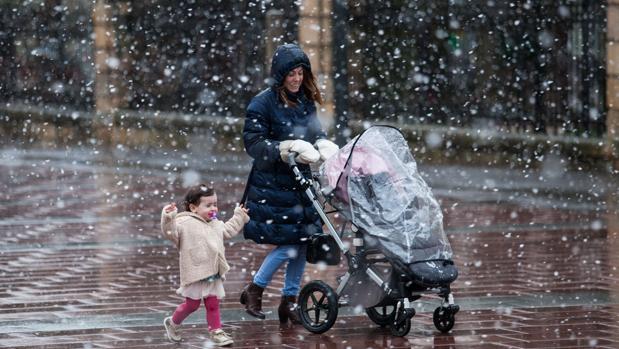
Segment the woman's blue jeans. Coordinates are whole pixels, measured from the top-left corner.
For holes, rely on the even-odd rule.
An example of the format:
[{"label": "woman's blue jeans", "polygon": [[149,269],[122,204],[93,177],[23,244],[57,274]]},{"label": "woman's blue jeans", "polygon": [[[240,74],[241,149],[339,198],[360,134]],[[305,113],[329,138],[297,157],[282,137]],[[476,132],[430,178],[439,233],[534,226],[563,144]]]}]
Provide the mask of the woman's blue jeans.
[{"label": "woman's blue jeans", "polygon": [[302,277],[306,262],[306,245],[281,245],[272,250],[266,257],[258,271],[255,275],[253,281],[255,284],[263,288],[267,287],[276,271],[281,267],[284,262],[288,262],[286,269],[284,288],[282,290],[282,295],[287,296],[296,296],[299,292]]}]

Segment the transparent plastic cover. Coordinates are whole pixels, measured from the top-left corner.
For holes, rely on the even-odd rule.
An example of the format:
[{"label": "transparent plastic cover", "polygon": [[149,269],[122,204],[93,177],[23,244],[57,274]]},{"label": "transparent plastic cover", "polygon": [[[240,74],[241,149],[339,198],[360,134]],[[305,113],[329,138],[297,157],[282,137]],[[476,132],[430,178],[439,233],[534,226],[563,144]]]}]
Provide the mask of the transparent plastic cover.
[{"label": "transparent plastic cover", "polygon": [[373,126],[355,138],[322,164],[319,171],[319,179],[323,192],[333,192],[330,203],[365,233],[371,236],[366,240],[376,242],[384,253],[397,258],[406,264],[435,259],[451,259],[452,251],[443,228],[443,217],[439,204],[418,171],[416,163],[401,132],[395,128],[384,126]]}]

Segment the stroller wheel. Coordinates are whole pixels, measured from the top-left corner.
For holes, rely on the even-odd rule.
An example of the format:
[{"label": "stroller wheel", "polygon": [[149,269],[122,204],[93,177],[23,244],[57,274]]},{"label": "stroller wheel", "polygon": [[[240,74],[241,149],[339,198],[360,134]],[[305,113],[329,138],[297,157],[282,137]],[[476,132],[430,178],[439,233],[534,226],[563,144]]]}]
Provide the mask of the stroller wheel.
[{"label": "stroller wheel", "polygon": [[433,321],[436,328],[443,333],[449,332],[453,327],[455,323],[455,318],[454,313],[447,307],[440,306],[435,309],[433,316]]},{"label": "stroller wheel", "polygon": [[403,321],[401,321],[396,324],[392,325],[390,328],[391,334],[398,337],[403,337],[407,335],[410,331],[411,327],[411,318],[407,318]]},{"label": "stroller wheel", "polygon": [[388,305],[384,306],[378,306],[374,307],[366,308],[366,313],[370,319],[375,323],[381,327],[385,327],[394,322],[395,316],[395,311],[396,307],[393,305]]},{"label": "stroller wheel", "polygon": [[299,313],[302,324],[308,331],[319,334],[327,331],[333,326],[338,314],[338,300],[335,292],[328,284],[318,280],[306,284],[301,290],[298,301],[299,307]]}]

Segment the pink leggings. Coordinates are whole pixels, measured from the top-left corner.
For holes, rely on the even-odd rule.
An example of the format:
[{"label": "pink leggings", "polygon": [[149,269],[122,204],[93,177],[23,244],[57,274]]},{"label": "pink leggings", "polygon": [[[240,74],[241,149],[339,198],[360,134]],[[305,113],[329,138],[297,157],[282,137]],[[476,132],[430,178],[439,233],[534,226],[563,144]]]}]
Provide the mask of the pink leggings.
[{"label": "pink leggings", "polygon": [[[220,317],[219,302],[216,296],[209,296],[204,298],[204,302],[206,311],[206,318],[209,331],[210,331],[222,328]],[[184,319],[199,308],[201,300],[195,300],[190,298],[186,298],[184,303],[178,306],[172,317],[174,324],[180,325]]]}]

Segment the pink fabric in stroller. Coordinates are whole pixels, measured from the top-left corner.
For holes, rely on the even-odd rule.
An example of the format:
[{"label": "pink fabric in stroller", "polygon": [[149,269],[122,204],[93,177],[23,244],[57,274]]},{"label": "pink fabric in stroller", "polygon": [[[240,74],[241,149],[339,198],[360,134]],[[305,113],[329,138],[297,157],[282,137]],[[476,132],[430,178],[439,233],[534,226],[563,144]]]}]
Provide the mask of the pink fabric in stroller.
[{"label": "pink fabric in stroller", "polygon": [[[354,148],[354,152],[346,169],[344,167],[349,156],[352,147],[350,143],[343,149],[327,160],[324,165],[325,173],[330,187],[335,189],[335,193],[338,199],[345,203],[349,203],[348,190],[348,176],[358,177],[366,175],[372,175],[380,173],[387,173],[393,176],[395,173],[389,164],[373,149],[356,144]],[[338,181],[340,174],[342,178]]]}]

